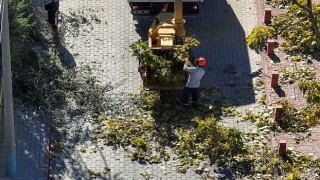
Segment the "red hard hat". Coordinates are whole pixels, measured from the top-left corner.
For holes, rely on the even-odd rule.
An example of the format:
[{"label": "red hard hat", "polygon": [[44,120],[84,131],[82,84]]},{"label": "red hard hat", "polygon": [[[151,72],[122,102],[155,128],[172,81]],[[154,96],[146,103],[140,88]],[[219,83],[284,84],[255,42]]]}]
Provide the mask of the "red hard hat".
[{"label": "red hard hat", "polygon": [[197,59],[198,65],[203,67],[204,66],[206,65],[206,61],[205,58],[201,57]]}]

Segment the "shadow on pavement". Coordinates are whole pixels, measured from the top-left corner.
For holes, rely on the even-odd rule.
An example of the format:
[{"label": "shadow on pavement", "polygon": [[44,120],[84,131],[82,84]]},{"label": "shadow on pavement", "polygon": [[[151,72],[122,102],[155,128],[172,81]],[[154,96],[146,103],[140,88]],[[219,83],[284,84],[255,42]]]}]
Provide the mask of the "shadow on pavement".
[{"label": "shadow on pavement", "polygon": [[[184,130],[187,131],[192,129],[197,126],[196,119],[202,119],[213,118],[218,122],[223,114],[222,107],[226,106],[226,102],[223,94],[216,89],[203,89],[200,93],[200,99],[198,108],[187,108],[182,107],[182,90],[162,91],[158,92],[159,94],[156,98],[154,105],[150,107],[151,114],[155,122],[155,128],[154,128],[156,132],[155,141],[164,147],[176,147],[175,143],[178,141],[176,133],[180,130]],[[220,167],[218,168],[214,165],[210,167],[214,172],[218,173],[220,179],[235,179],[233,172],[230,168]],[[187,170],[192,172],[192,167]]]},{"label": "shadow on pavement", "polygon": [[47,173],[44,168],[46,163],[47,157],[45,149],[46,149],[47,129],[47,117],[37,111],[36,107],[28,105],[23,105],[19,102],[15,101],[14,110],[15,125],[16,153],[16,165],[17,171],[16,177],[12,178],[14,180],[37,179],[42,179],[46,177]]},{"label": "shadow on pavement", "polygon": [[151,26],[152,25],[154,16],[148,15],[133,15],[133,19],[137,22],[135,25],[135,29],[136,31],[143,41],[147,41],[148,39],[148,33],[149,29]]},{"label": "shadow on pavement", "polygon": [[246,36],[244,30],[232,8],[227,1],[206,1],[200,5],[200,12],[196,21],[187,22],[185,26],[187,35],[196,37],[201,43],[200,47],[195,48],[193,52],[196,57],[202,56],[206,58],[208,62],[206,69],[205,67],[206,73],[202,82],[202,86],[210,88],[210,87],[217,86],[222,91],[226,98],[230,98],[230,101],[235,105],[244,105],[254,103],[255,101],[254,93],[252,85],[252,79],[248,76],[251,72],[251,67],[247,47],[245,40]]},{"label": "shadow on pavement", "polygon": [[69,51],[63,44],[60,39],[59,34],[53,32],[54,34],[53,39],[54,37],[54,41],[56,48],[55,53],[59,58],[63,67],[67,69],[72,69],[76,67],[76,62],[73,56]]},{"label": "shadow on pavement", "polygon": [[[206,1],[200,4],[200,13],[189,18],[188,16],[185,16],[186,22],[185,26],[186,32],[186,36],[193,36],[200,41],[201,45],[198,47],[193,49],[193,54],[195,58],[202,56],[207,59],[207,66],[205,69],[206,73],[200,85],[204,88],[218,87],[230,101],[234,105],[245,105],[254,103],[255,99],[252,79],[249,75],[251,72],[250,60],[247,47],[245,40],[246,36],[244,30],[232,8],[227,1]],[[140,36],[142,40],[147,40],[148,30],[153,21],[152,16],[146,16],[140,15],[135,17],[137,21],[136,27],[136,31]]]}]

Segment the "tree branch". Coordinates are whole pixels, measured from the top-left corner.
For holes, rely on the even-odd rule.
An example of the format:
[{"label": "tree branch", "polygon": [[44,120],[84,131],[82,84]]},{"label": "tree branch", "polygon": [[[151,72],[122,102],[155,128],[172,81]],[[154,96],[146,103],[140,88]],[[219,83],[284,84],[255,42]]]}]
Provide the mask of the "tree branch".
[{"label": "tree branch", "polygon": [[298,0],[292,0],[292,3],[296,5],[304,10],[308,13],[309,19],[311,21],[312,25],[312,30],[315,35],[319,40],[320,38],[320,33],[319,28],[317,23],[317,19],[314,16],[312,10],[312,2],[311,0],[307,0],[307,6],[301,4],[296,1]]},{"label": "tree branch", "polygon": [[[293,4],[294,4],[308,12],[310,15],[310,11],[312,14],[312,9],[309,9],[309,7],[303,5],[297,2],[297,0],[292,0]],[[309,5],[309,2],[308,3]]]}]

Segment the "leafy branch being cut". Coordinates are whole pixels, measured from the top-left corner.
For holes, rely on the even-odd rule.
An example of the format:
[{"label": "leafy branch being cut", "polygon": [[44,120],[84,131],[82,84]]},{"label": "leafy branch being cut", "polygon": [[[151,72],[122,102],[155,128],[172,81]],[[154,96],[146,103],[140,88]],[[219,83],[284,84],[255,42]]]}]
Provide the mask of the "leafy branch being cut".
[{"label": "leafy branch being cut", "polygon": [[191,56],[190,53],[190,49],[200,45],[199,41],[192,37],[185,37],[183,45],[178,45],[171,49],[152,50],[148,47],[148,43],[145,41],[139,40],[130,45],[132,51],[132,55],[137,57],[137,59],[139,62],[140,69],[144,69],[147,73],[146,74],[148,80],[148,84],[152,85],[161,86],[179,86],[184,84],[187,78],[186,74],[182,69],[185,62],[190,66],[194,66],[190,61]]}]

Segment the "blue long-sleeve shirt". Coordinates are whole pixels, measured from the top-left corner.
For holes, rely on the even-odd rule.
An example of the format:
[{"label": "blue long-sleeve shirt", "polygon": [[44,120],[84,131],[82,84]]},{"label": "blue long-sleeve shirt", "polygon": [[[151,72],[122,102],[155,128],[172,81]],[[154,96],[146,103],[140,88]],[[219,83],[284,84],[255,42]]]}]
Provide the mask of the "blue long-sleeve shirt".
[{"label": "blue long-sleeve shirt", "polygon": [[205,72],[202,67],[189,67],[185,62],[183,69],[185,71],[189,72],[189,76],[188,81],[186,85],[186,87],[191,88],[198,88],[200,86],[200,82]]}]

